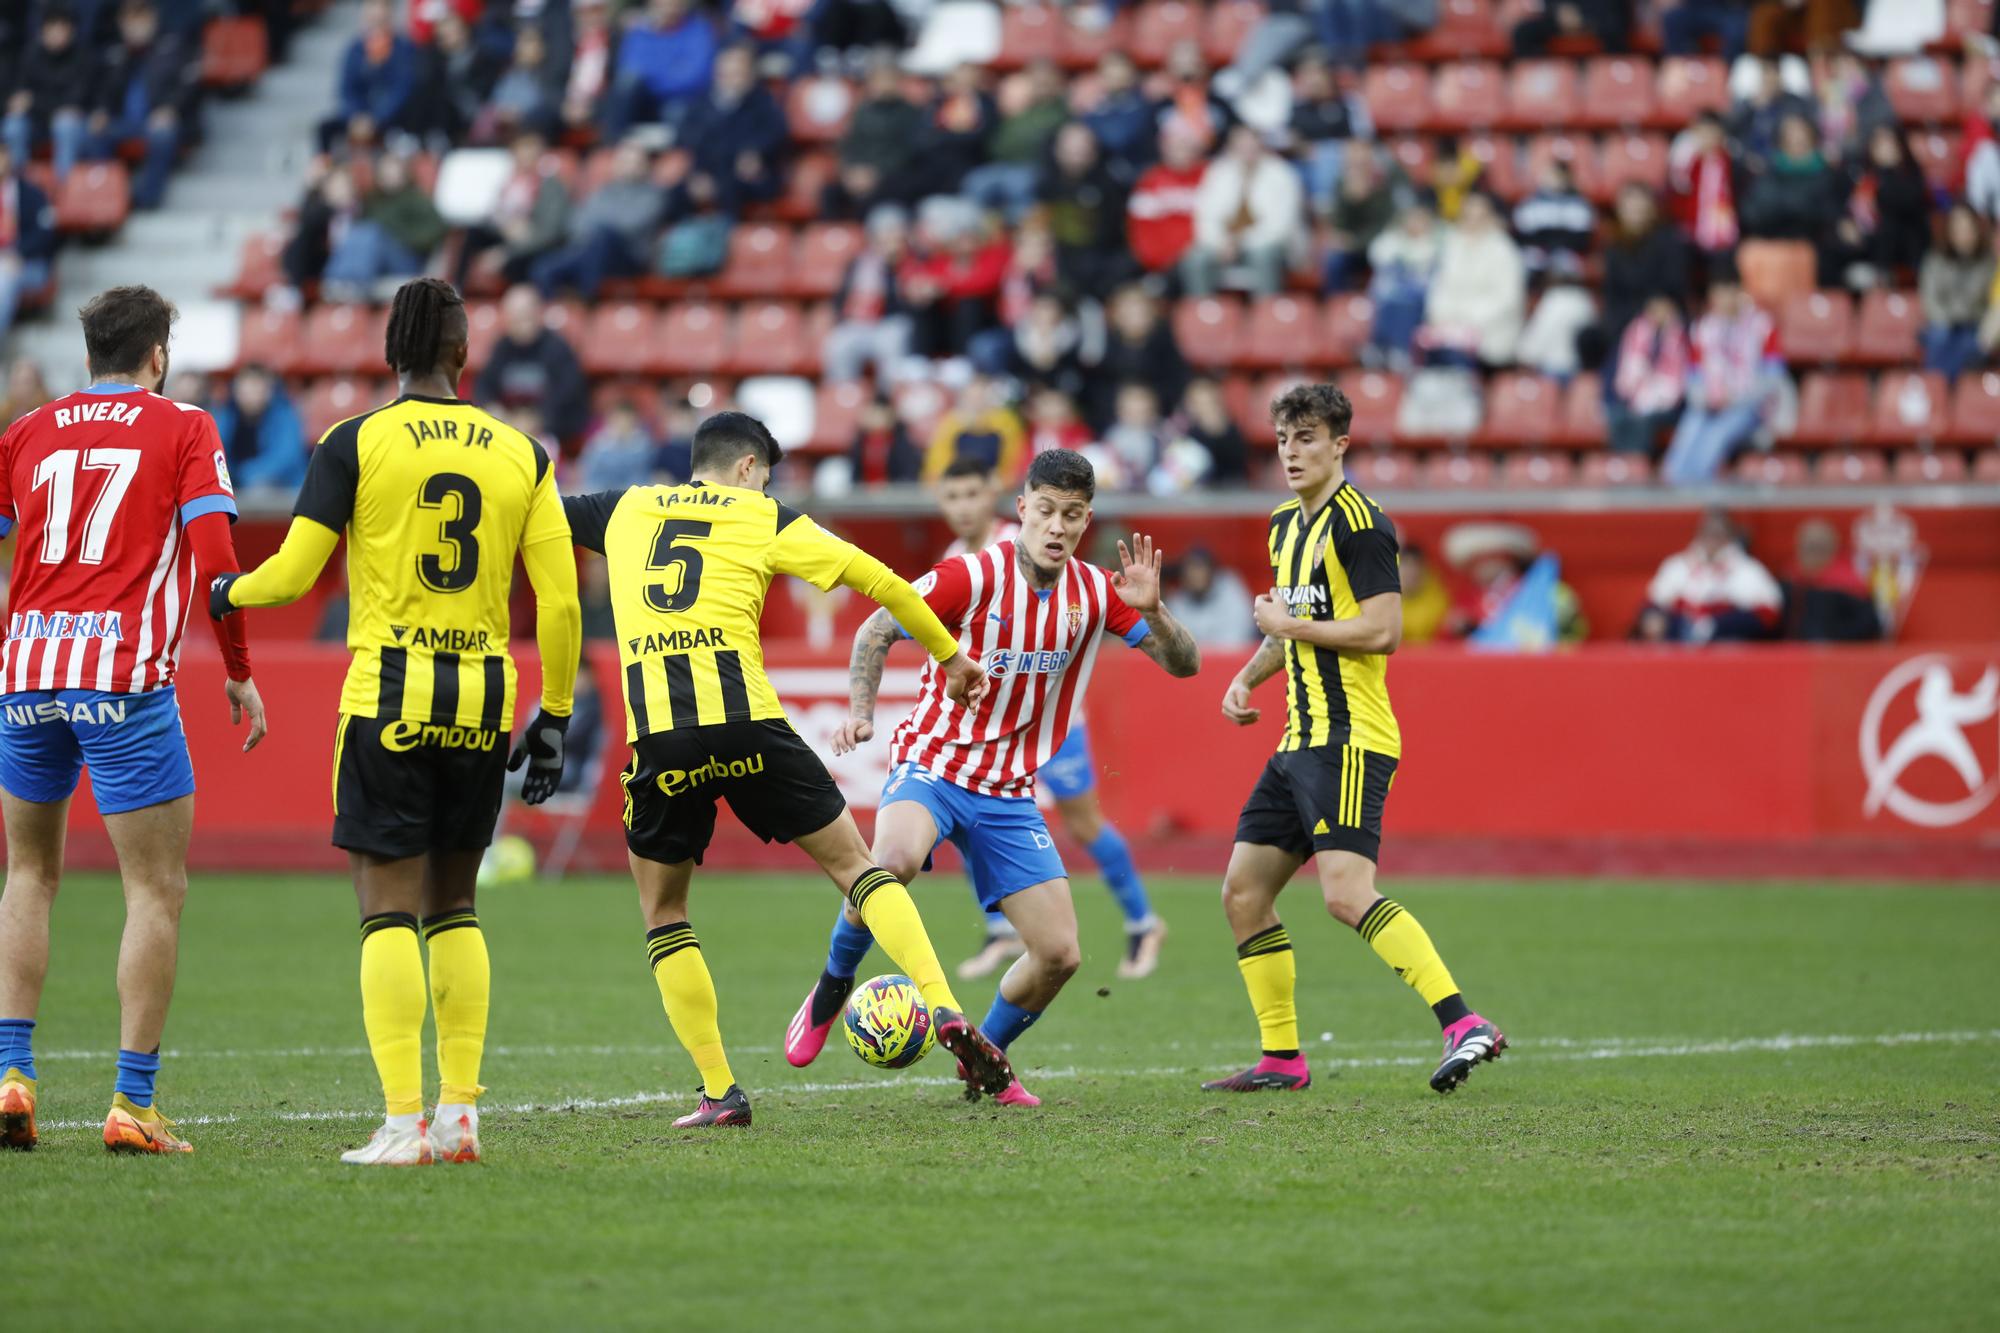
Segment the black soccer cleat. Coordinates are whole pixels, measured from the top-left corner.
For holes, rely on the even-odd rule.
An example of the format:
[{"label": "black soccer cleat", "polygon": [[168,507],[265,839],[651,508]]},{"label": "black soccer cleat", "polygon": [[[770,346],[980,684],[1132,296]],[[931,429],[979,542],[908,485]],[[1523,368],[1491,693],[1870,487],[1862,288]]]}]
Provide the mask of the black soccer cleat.
[{"label": "black soccer cleat", "polygon": [[999,1096],[1015,1079],[1006,1055],[962,1014],[954,1010],[940,1007],[934,1011],[937,1043],[958,1059],[958,1076],[966,1082],[966,1100],[976,1101],[982,1095]]},{"label": "black soccer cleat", "polygon": [[1477,1014],[1471,1014],[1448,1027],[1444,1033],[1444,1056],[1430,1079],[1432,1089],[1441,1094],[1449,1094],[1465,1082],[1477,1063],[1499,1059],[1507,1048],[1507,1038],[1495,1025]]},{"label": "black soccer cleat", "polygon": [[713,1126],[746,1127],[752,1124],[752,1110],[747,1096],[738,1085],[732,1084],[721,1099],[712,1099],[704,1092],[696,1111],[673,1121],[674,1128],[692,1128]]},{"label": "black soccer cleat", "polygon": [[1288,1059],[1265,1057],[1256,1065],[1228,1077],[1203,1083],[1202,1090],[1231,1092],[1304,1091],[1312,1085],[1311,1074],[1303,1057],[1296,1056]]}]

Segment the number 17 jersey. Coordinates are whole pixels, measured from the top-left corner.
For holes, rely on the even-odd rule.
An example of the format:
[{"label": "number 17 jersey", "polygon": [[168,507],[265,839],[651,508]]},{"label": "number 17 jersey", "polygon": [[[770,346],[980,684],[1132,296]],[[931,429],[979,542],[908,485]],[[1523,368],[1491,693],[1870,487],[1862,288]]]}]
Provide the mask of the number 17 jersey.
[{"label": "number 17 jersey", "polygon": [[339,703],[342,714],[502,731],[511,729],[517,677],[508,651],[509,599],[516,553],[525,546],[569,536],[549,457],[533,439],[466,402],[409,395],[331,428],[314,451],[293,514],[346,533],[349,607],[347,644],[353,656]]}]

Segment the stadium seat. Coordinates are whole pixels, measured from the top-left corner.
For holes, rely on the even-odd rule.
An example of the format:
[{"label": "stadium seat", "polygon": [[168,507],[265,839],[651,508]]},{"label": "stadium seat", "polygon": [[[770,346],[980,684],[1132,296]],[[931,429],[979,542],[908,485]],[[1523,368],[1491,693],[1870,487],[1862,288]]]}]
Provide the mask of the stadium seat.
[{"label": "stadium seat", "polygon": [[1144,67],[1155,68],[1163,64],[1172,46],[1182,40],[1201,41],[1204,14],[1198,6],[1179,0],[1156,0],[1139,8],[1133,18],[1129,49],[1135,61]]},{"label": "stadium seat", "polygon": [[243,308],[238,345],[238,364],[255,362],[264,365],[282,378],[297,373],[300,362],[301,314],[296,309],[278,309],[259,305]]},{"label": "stadium seat", "polygon": [[1887,372],[1878,383],[1874,411],[1868,437],[1873,444],[1892,447],[1934,442],[1945,435],[1949,398],[1943,377],[1935,372],[1903,370]]},{"label": "stadium seat", "polygon": [[1800,384],[1797,422],[1786,443],[1811,448],[1822,448],[1848,443],[1861,435],[1870,412],[1869,383],[1859,375],[1835,373],[1808,374]]},{"label": "stadium seat", "polygon": [[1482,454],[1441,453],[1428,458],[1422,466],[1421,475],[1425,488],[1437,490],[1455,490],[1486,489],[1493,484],[1495,468],[1492,458]]},{"label": "stadium seat", "polygon": [[1574,63],[1558,60],[1522,60],[1512,66],[1508,80],[1506,103],[1506,123],[1513,128],[1529,132],[1576,125],[1579,121],[1580,102],[1576,69]]},{"label": "stadium seat", "polygon": [[817,359],[816,349],[811,345],[805,319],[797,306],[781,302],[767,301],[743,307],[738,313],[730,357],[724,368],[727,373],[738,375],[804,375]]},{"label": "stadium seat", "polygon": [[1959,114],[1959,79],[1955,71],[1943,62],[1927,56],[1917,56],[1894,61],[1890,64],[1884,79],[1884,88],[1898,117],[1906,124],[1939,125],[1956,122]]},{"label": "stadium seat", "polygon": [[1428,181],[1436,150],[1435,142],[1427,137],[1402,136],[1388,141],[1388,148],[1398,167],[1413,181]]},{"label": "stadium seat", "polygon": [[785,106],[790,137],[795,145],[833,144],[844,134],[856,102],[856,93],[851,84],[837,78],[813,77],[800,80],[793,85]]},{"label": "stadium seat", "polygon": [[1109,51],[1123,51],[1129,46],[1131,22],[1127,14],[1119,12],[1111,15],[1107,23],[1086,24],[1064,21],[1059,63],[1072,72],[1093,69]]},{"label": "stadium seat", "polygon": [[815,376],[819,375],[823,369],[823,352],[827,337],[835,322],[831,303],[819,302],[807,307],[803,316],[805,344],[800,373]]},{"label": "stadium seat", "polygon": [[1567,447],[1582,449],[1602,449],[1606,444],[1608,432],[1601,382],[1596,375],[1585,374],[1574,379],[1566,390],[1553,441]]},{"label": "stadium seat", "polygon": [[686,302],[673,305],[659,326],[657,355],[654,362],[661,374],[718,374],[729,361],[732,351],[727,314],[723,307],[701,302]]},{"label": "stadium seat", "polygon": [[1913,364],[1921,358],[1919,338],[1922,321],[1921,305],[1914,293],[1875,289],[1863,296],[1858,318],[1852,355],[1860,363],[1880,366]]},{"label": "stadium seat", "polygon": [[1932,452],[1927,449],[1901,452],[1894,460],[1892,476],[1897,483],[1915,485],[1964,483],[1968,478],[1968,471],[1964,456],[1956,451]]},{"label": "stadium seat", "polygon": [[1684,129],[1702,110],[1726,114],[1731,105],[1727,66],[1719,59],[1708,57],[1670,56],[1661,63],[1657,80],[1653,124],[1672,133]]},{"label": "stadium seat", "polygon": [[902,382],[894,392],[893,397],[898,415],[904,423],[912,442],[921,450],[927,445],[939,422],[951,405],[949,393],[937,384],[926,379]]},{"label": "stadium seat", "polygon": [[1609,196],[1603,185],[1601,161],[1596,142],[1588,136],[1559,132],[1535,136],[1527,144],[1523,169],[1527,182],[1539,181],[1551,158],[1568,164],[1577,191],[1597,203],[1605,203]]},{"label": "stadium seat", "polygon": [[1375,371],[1365,371],[1343,376],[1339,382],[1353,404],[1354,412],[1351,430],[1355,439],[1364,444],[1384,442],[1393,439],[1404,387],[1402,380],[1396,375]]},{"label": "stadium seat", "polygon": [[1668,170],[1668,143],[1662,135],[1636,135],[1613,136],[1605,142],[1600,187],[1611,198],[1627,184],[1636,183],[1656,193],[1666,190]]},{"label": "stadium seat", "polygon": [[857,430],[860,414],[872,396],[868,387],[858,382],[836,384],[822,383],[817,390],[813,434],[808,447],[816,451],[841,451],[850,448]]},{"label": "stadium seat", "polygon": [[1504,121],[1506,110],[1506,81],[1498,65],[1485,62],[1462,62],[1444,66],[1436,75],[1432,100],[1431,124],[1441,131],[1460,134],[1475,130],[1494,130]]},{"label": "stadium seat", "polygon": [[1505,202],[1513,203],[1533,189],[1533,183],[1523,175],[1517,143],[1512,136],[1490,136],[1474,135],[1461,140],[1461,148],[1471,153],[1481,164],[1480,186]]},{"label": "stadium seat", "polygon": [[1922,169],[1927,182],[1935,189],[1947,191],[1951,190],[1960,168],[1959,155],[1961,136],[1956,132],[1925,131],[1908,134],[1907,141],[1912,157]]},{"label": "stadium seat", "polygon": [[1442,0],[1437,23],[1426,33],[1393,49],[1408,58],[1429,62],[1476,58],[1499,58],[1508,52],[1508,34],[1496,22],[1490,0]]},{"label": "stadium seat", "polygon": [[1780,308],[1778,320],[1779,344],[1786,359],[1793,364],[1806,363],[1830,364],[1848,359],[1853,343],[1853,301],[1844,290],[1810,292],[1794,296]]},{"label": "stadium seat", "polygon": [[819,223],[806,228],[800,235],[786,293],[797,297],[828,298],[838,291],[848,265],[861,248],[863,237],[860,225],[846,223]]},{"label": "stadium seat", "polygon": [[1327,302],[1324,313],[1325,333],[1322,343],[1329,363],[1336,367],[1351,366],[1358,360],[1360,349],[1369,341],[1374,315],[1372,300],[1359,293],[1337,294]]},{"label": "stadium seat", "polygon": [[744,224],[731,229],[726,264],[713,281],[713,291],[726,298],[770,297],[785,293],[790,281],[794,248],[789,230],[768,224]]},{"label": "stadium seat", "polygon": [[336,304],[314,307],[306,317],[301,334],[298,370],[306,374],[362,375],[382,370],[384,363],[384,337],[388,315],[387,309],[371,310],[368,306]]},{"label": "stadium seat", "polygon": [[785,172],[780,196],[766,205],[759,206],[771,216],[790,222],[810,222],[822,214],[822,198],[826,187],[838,174],[838,157],[830,151],[808,151],[798,154]]},{"label": "stadium seat", "polygon": [[1543,449],[1555,441],[1560,389],[1554,381],[1533,372],[1518,371],[1497,375],[1488,387],[1484,420],[1474,439],[1484,447]]},{"label": "stadium seat", "polygon": [[1653,476],[1653,466],[1649,458],[1640,454],[1603,452],[1585,456],[1582,463],[1579,478],[1582,485],[1596,487],[1638,486],[1650,483]]},{"label": "stadium seat", "polygon": [[1972,470],[1972,479],[1983,484],[2000,484],[2000,450],[1988,450],[1977,455]]},{"label": "stadium seat", "polygon": [[1247,37],[1265,18],[1268,8],[1258,0],[1219,0],[1209,6],[1203,34],[1204,51],[1209,64],[1219,69],[1232,63]]},{"label": "stadium seat", "polygon": [[2000,447],[2000,373],[1990,372],[1962,375],[1953,392],[1951,412],[1944,439],[1951,443],[1972,446]]},{"label": "stadium seat", "polygon": [[219,89],[244,89],[257,82],[268,66],[268,40],[264,20],[254,17],[225,17],[211,20],[203,27],[201,79],[207,87]]},{"label": "stadium seat", "polygon": [[341,377],[316,380],[304,396],[301,407],[307,438],[317,440],[336,423],[370,409],[386,400],[392,392],[384,383],[368,379]]},{"label": "stadium seat", "polygon": [[285,282],[281,261],[287,238],[283,232],[257,232],[246,239],[240,256],[236,275],[229,285],[215,293],[220,296],[231,296],[244,301],[259,300],[268,289]]},{"label": "stadium seat", "polygon": [[1874,485],[1886,482],[1888,475],[1888,467],[1882,455],[1876,451],[1840,450],[1820,456],[1813,470],[1813,479],[1821,485]]},{"label": "stadium seat", "polygon": [[130,181],[126,165],[115,161],[78,164],[51,193],[58,231],[69,234],[110,235],[121,227],[131,211]]},{"label": "stadium seat", "polygon": [[1572,482],[1575,470],[1568,455],[1560,453],[1535,452],[1507,456],[1502,462],[1499,479],[1502,486],[1511,489],[1538,489],[1569,486]]},{"label": "stadium seat", "polygon": [[1586,66],[1581,103],[1581,121],[1584,125],[1608,129],[1637,129],[1652,123],[1657,102],[1655,74],[1650,62],[1630,57],[1619,56],[1594,59]]},{"label": "stadium seat", "polygon": [[578,350],[580,360],[587,374],[639,376],[660,372],[664,366],[660,350],[662,339],[655,334],[658,323],[652,305],[633,301],[599,304],[589,315]]},{"label": "stadium seat", "polygon": [[1259,299],[1251,303],[1237,359],[1239,363],[1258,369],[1317,367],[1324,364],[1324,331],[1317,306],[1309,300],[1289,295],[1278,295]]},{"label": "stadium seat", "polygon": [[1174,309],[1173,322],[1175,340],[1191,365],[1207,370],[1242,365],[1242,316],[1240,304],[1232,298],[1202,297],[1181,300]]},{"label": "stadium seat", "polygon": [[1042,60],[1059,61],[1063,51],[1065,22],[1062,11],[1052,6],[1010,6],[1003,7],[1001,18],[1001,48],[991,67],[1003,71],[1017,70],[1030,63]]},{"label": "stadium seat", "polygon": [[1349,453],[1344,460],[1344,470],[1348,479],[1363,490],[1369,492],[1413,487],[1418,481],[1419,469],[1414,459],[1407,453],[1385,448],[1370,448]]},{"label": "stadium seat", "polygon": [[1417,65],[1398,64],[1372,67],[1366,73],[1363,86],[1368,113],[1378,133],[1391,134],[1425,130],[1431,127],[1433,102],[1431,80],[1428,71]]},{"label": "stadium seat", "polygon": [[1816,290],[1817,269],[1815,250],[1808,241],[1745,240],[1739,247],[1737,258],[1742,284],[1751,297],[1767,311],[1780,311],[1792,296]]},{"label": "stadium seat", "polygon": [[1737,480],[1746,484],[1770,486],[1786,486],[1806,484],[1809,471],[1805,456],[1792,452],[1767,452],[1759,450],[1751,452],[1738,460],[1733,471]]},{"label": "stadium seat", "polygon": [[[1237,376],[1224,383],[1224,395],[1241,430],[1252,447],[1270,449],[1276,444],[1269,414],[1269,405],[1278,396],[1290,388],[1308,381],[1308,377],[1294,370],[1261,376],[1253,380]],[[1390,439],[1394,414],[1372,434],[1366,434],[1358,419],[1353,428],[1355,439],[1362,444],[1382,444]]]}]

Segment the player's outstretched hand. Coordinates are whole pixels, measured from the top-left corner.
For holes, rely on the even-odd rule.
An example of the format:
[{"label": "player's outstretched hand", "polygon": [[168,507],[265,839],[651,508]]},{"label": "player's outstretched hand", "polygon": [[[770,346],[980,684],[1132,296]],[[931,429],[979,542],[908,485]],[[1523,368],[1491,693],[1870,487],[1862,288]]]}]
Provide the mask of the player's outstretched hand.
[{"label": "player's outstretched hand", "polygon": [[1253,607],[1255,622],[1259,631],[1269,637],[1284,639],[1291,638],[1291,629],[1298,621],[1286,603],[1279,597],[1275,590],[1257,596]]},{"label": "player's outstretched hand", "polygon": [[1124,602],[1134,610],[1145,613],[1157,610],[1160,605],[1163,556],[1148,535],[1133,533],[1128,546],[1124,539],[1116,543],[1122,569],[1113,579],[1114,588]]},{"label": "player's outstretched hand", "polygon": [[537,713],[510,755],[507,767],[510,772],[520,769],[524,762],[530,765],[522,786],[522,800],[529,805],[541,805],[555,793],[563,773],[566,751],[566,731],[571,718],[551,714],[544,710]]},{"label": "player's outstretched hand", "polygon": [[842,756],[854,751],[873,737],[874,731],[873,721],[850,717],[833,735],[831,745],[834,756]]},{"label": "player's outstretched hand", "polygon": [[986,692],[987,682],[983,667],[975,660],[962,651],[940,665],[945,677],[947,697],[969,709],[976,708]]},{"label": "player's outstretched hand", "polygon": [[1222,699],[1221,710],[1226,719],[1240,726],[1248,726],[1257,723],[1261,717],[1261,711],[1252,704],[1250,688],[1238,680],[1233,680]]},{"label": "player's outstretched hand", "polygon": [[248,753],[268,734],[266,713],[260,694],[252,679],[225,682],[225,692],[230,704],[232,725],[240,725],[247,715],[249,721],[249,731],[241,750]]}]

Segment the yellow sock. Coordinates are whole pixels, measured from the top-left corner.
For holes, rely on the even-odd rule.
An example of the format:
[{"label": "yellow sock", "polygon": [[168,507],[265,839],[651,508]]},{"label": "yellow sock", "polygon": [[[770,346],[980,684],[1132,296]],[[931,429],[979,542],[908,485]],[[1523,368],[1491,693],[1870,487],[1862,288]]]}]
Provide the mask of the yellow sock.
[{"label": "yellow sock", "polygon": [[891,873],[878,867],[863,873],[848,890],[848,897],[879,945],[892,960],[914,982],[932,1010],[944,1007],[963,1012],[951,991],[920,916],[906,888]]},{"label": "yellow sock", "polygon": [[647,933],[648,955],[670,1024],[702,1075],[706,1095],[717,1100],[724,1096],[735,1082],[719,1034],[717,996],[696,936],[686,921],[661,926]]},{"label": "yellow sock", "polygon": [[485,1089],[478,1083],[489,1012],[490,960],[475,911],[464,909],[425,919],[421,928],[428,951],[430,991],[437,1032],[437,1057],[441,1083],[439,1104],[471,1105]]},{"label": "yellow sock", "polygon": [[1267,1053],[1297,1053],[1299,1044],[1294,998],[1296,974],[1295,956],[1287,930],[1280,924],[1255,934],[1238,945],[1239,966],[1258,1022],[1263,1050]]},{"label": "yellow sock", "polygon": [[1397,903],[1384,897],[1376,900],[1355,928],[1387,964],[1429,1004],[1434,1006],[1458,993],[1459,989],[1422,925]]},{"label": "yellow sock", "polygon": [[421,1033],[427,1004],[423,961],[418,941],[416,917],[406,913],[383,913],[366,918],[361,925],[362,946],[360,976],[364,1025],[384,1093],[388,1115],[418,1114],[423,1110]]}]

